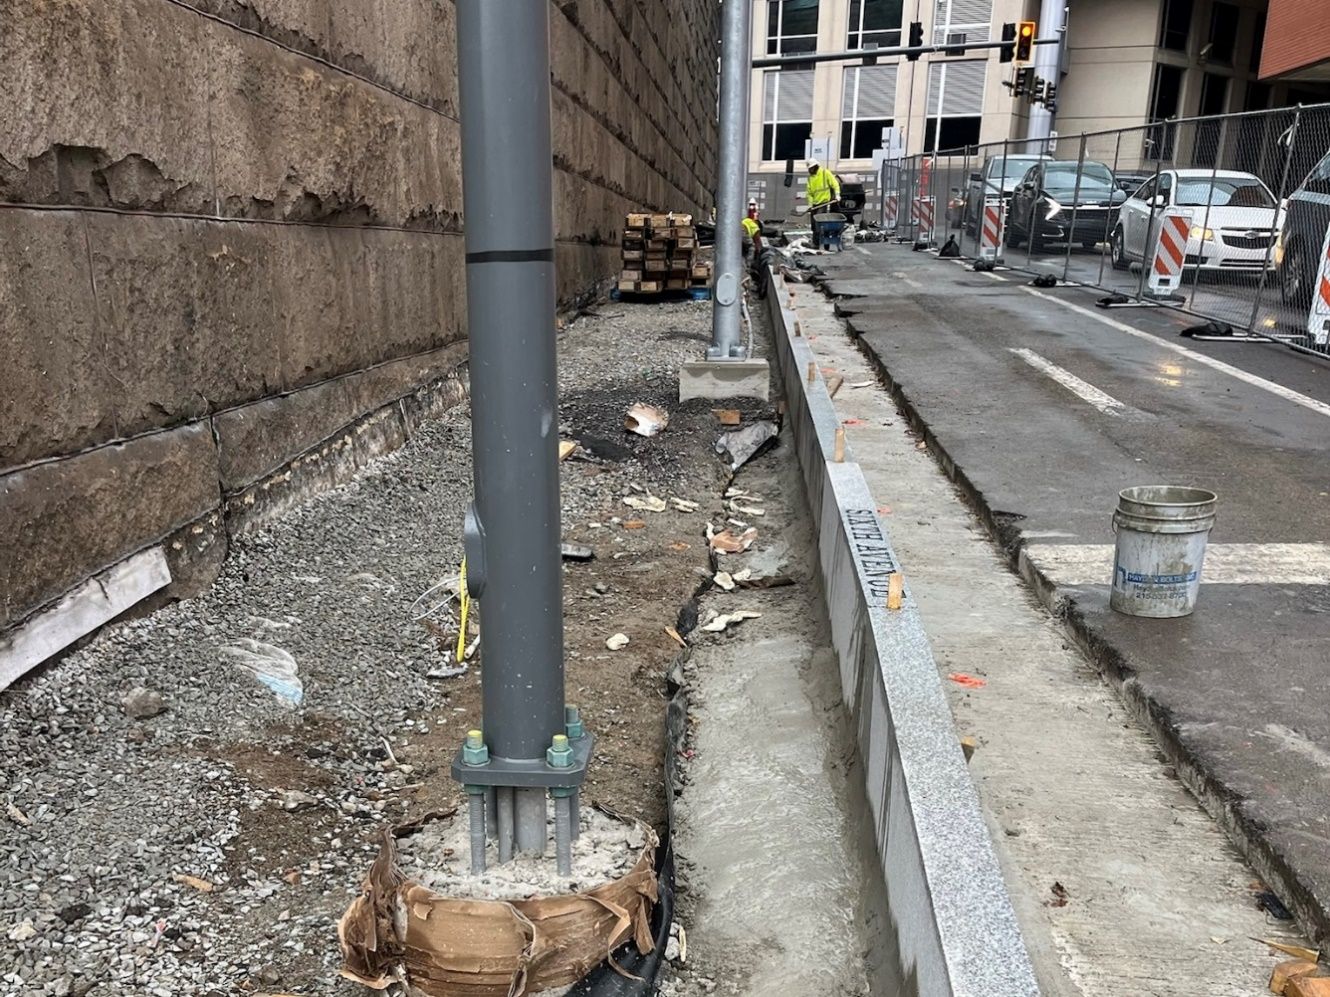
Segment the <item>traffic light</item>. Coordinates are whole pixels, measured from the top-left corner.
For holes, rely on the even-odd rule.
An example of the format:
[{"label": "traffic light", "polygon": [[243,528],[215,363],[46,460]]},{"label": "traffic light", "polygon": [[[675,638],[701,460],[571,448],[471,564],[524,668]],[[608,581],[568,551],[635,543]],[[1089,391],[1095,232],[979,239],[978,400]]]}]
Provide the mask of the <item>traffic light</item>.
[{"label": "traffic light", "polygon": [[1017,26],[1015,22],[1008,22],[1003,25],[1002,32],[1002,46],[1000,50],[1000,63],[1009,63],[1013,61],[1015,54],[1015,41],[1017,37]]},{"label": "traffic light", "polygon": [[1044,99],[1045,107],[1051,112],[1056,111],[1057,84],[1052,81],[1048,81]]},{"label": "traffic light", "polygon": [[[909,47],[912,49],[917,49],[923,46],[924,42],[923,27],[922,22],[911,22],[909,26]],[[918,51],[911,51],[906,54],[907,61],[918,61],[920,54]]]},{"label": "traffic light", "polygon": [[1031,91],[1030,102],[1034,104],[1039,104],[1043,102],[1045,98],[1045,88],[1048,82],[1041,77],[1035,77]]},{"label": "traffic light", "polygon": [[1022,21],[1018,23],[1014,54],[1014,60],[1019,63],[1027,63],[1031,61],[1033,44],[1037,26],[1035,21]]},{"label": "traffic light", "polygon": [[1025,67],[1017,70],[1012,95],[1014,97],[1020,97],[1025,96],[1030,93],[1035,71],[1030,67]]}]

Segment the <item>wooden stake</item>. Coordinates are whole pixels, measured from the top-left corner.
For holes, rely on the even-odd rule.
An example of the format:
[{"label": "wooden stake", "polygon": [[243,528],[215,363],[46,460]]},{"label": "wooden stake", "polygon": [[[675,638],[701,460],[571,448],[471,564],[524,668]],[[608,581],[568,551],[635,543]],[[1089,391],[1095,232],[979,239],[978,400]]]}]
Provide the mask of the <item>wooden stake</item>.
[{"label": "wooden stake", "polygon": [[887,609],[891,611],[898,611],[902,608],[903,600],[903,575],[898,572],[892,572],[889,577],[889,587],[887,601]]},{"label": "wooden stake", "polygon": [[837,393],[844,384],[844,378],[838,375],[833,377],[829,383],[829,394],[830,398],[834,399]]},{"label": "wooden stake", "polygon": [[794,336],[798,338],[802,337],[802,331],[801,324],[800,320],[796,318],[794,322]]},{"label": "wooden stake", "polygon": [[807,368],[807,381],[809,385],[813,384],[816,378],[816,361],[809,361]]},{"label": "wooden stake", "polygon": [[844,462],[845,452],[845,433],[844,429],[838,427],[835,434],[834,453],[834,462],[839,463]]}]

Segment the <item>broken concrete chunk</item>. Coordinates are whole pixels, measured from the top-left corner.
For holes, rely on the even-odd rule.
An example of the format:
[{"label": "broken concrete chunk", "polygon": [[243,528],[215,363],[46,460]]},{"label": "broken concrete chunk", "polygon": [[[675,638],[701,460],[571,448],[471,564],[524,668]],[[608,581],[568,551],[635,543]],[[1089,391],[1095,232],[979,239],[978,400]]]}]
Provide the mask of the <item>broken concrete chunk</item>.
[{"label": "broken concrete chunk", "polygon": [[37,935],[37,931],[32,920],[25,920],[13,926],[8,932],[7,936],[10,941],[19,942],[23,942],[29,940]]},{"label": "broken concrete chunk", "polygon": [[140,720],[155,717],[165,711],[166,707],[162,696],[158,692],[142,687],[135,687],[128,692],[120,702],[126,715],[132,719]]},{"label": "broken concrete chunk", "polygon": [[617,633],[607,639],[605,643],[609,650],[616,651],[621,649],[629,644],[629,640],[628,636],[622,633]]},{"label": "broken concrete chunk", "polygon": [[648,494],[644,497],[632,496],[625,497],[622,501],[626,505],[636,510],[657,513],[666,511],[666,501],[656,496]]},{"label": "broken concrete chunk", "polygon": [[693,513],[697,511],[699,507],[699,503],[695,501],[686,500],[675,497],[671,497],[669,501],[674,508],[678,511],[686,513]]},{"label": "broken concrete chunk", "polygon": [[728,573],[723,571],[719,571],[714,575],[713,580],[716,585],[726,592],[733,591],[736,587],[736,583],[733,577]]},{"label": "broken concrete chunk", "polygon": [[312,809],[318,806],[318,800],[311,795],[299,790],[283,790],[280,796],[280,803],[283,810],[290,812]]},{"label": "broken concrete chunk", "polygon": [[715,452],[735,471],[774,444],[779,432],[775,422],[762,420],[736,431],[723,433],[716,440],[714,446]]},{"label": "broken concrete chunk", "polygon": [[567,543],[561,543],[561,556],[563,560],[586,562],[593,560],[595,556],[594,548],[587,545]]},{"label": "broken concrete chunk", "polygon": [[625,427],[628,431],[644,437],[652,437],[660,433],[669,425],[669,415],[665,411],[655,406],[640,402],[628,408],[625,418]]},{"label": "broken concrete chunk", "polygon": [[730,626],[751,619],[761,618],[762,614],[756,611],[738,610],[731,613],[721,615],[699,628],[704,631],[717,633],[725,631]]}]

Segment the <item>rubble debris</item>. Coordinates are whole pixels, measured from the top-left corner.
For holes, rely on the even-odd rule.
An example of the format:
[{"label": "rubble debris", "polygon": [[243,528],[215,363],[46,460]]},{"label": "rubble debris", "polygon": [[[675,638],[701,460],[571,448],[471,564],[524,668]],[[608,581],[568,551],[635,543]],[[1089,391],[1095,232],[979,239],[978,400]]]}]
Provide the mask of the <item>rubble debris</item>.
[{"label": "rubble debris", "polygon": [[280,804],[282,809],[289,812],[294,812],[311,809],[318,806],[318,800],[308,793],[298,790],[284,790],[280,796]]},{"label": "rubble debris", "polygon": [[121,702],[122,709],[126,715],[132,719],[139,720],[152,718],[164,712],[166,708],[163,698],[159,692],[142,687],[135,687],[124,696]]},{"label": "rubble debris", "polygon": [[578,448],[578,444],[571,441],[559,441],[558,460],[561,462],[565,460],[575,452]]},{"label": "rubble debris", "polygon": [[646,403],[638,402],[629,408],[625,417],[625,427],[628,431],[647,438],[657,435],[668,427],[669,415],[664,410]]},{"label": "rubble debris", "polygon": [[1308,960],[1315,962],[1319,957],[1319,953],[1314,949],[1268,939],[1261,939],[1251,939],[1265,945],[1274,950],[1284,953],[1297,959]]},{"label": "rubble debris", "polygon": [[1316,971],[1318,967],[1317,961],[1295,958],[1277,964],[1274,968],[1268,985],[1271,993],[1279,995],[1286,995],[1290,983],[1298,979],[1305,977]]},{"label": "rubble debris", "polygon": [[437,680],[442,680],[460,677],[468,672],[469,666],[465,660],[457,665],[447,664],[431,669],[425,673],[427,678]]},{"label": "rubble debris", "polygon": [[561,543],[561,558],[568,561],[581,562],[589,562],[595,558],[594,549],[589,545]]},{"label": "rubble debris", "polygon": [[713,409],[712,413],[721,425],[734,427],[741,425],[741,414],[738,410],[728,409]]},{"label": "rubble debris", "polygon": [[32,822],[23,811],[11,802],[6,805],[6,813],[9,819],[21,826],[31,826]]},{"label": "rubble debris", "polygon": [[233,644],[224,646],[220,649],[222,654],[230,658],[240,667],[252,673],[256,679],[274,691],[280,699],[292,706],[299,705],[303,700],[303,685],[298,675],[298,667],[292,655],[278,647],[248,638],[242,638]]},{"label": "rubble debris", "polygon": [[701,626],[700,629],[705,632],[718,633],[723,632],[730,626],[747,620],[759,618],[763,615],[759,612],[748,610],[737,610],[730,613],[718,615],[713,619]]},{"label": "rubble debris", "polygon": [[1055,881],[1052,885],[1050,889],[1052,896],[1046,903],[1047,906],[1058,907],[1064,907],[1070,902],[1070,895],[1066,888],[1059,882]]},{"label": "rubble debris", "polygon": [[666,627],[664,633],[677,643],[681,648],[685,648],[688,646],[686,642],[676,629],[672,627]]},{"label": "rubble debris", "polygon": [[713,577],[713,582],[724,591],[728,592],[733,591],[736,587],[735,579],[728,573],[723,571],[718,571]]},{"label": "rubble debris", "polygon": [[739,430],[722,433],[715,442],[714,447],[715,451],[729,466],[732,471],[736,471],[755,457],[771,447],[778,436],[779,430],[774,422],[767,420],[759,420]]},{"label": "rubble debris", "polygon": [[670,504],[678,511],[686,513],[693,513],[699,510],[700,504],[695,501],[681,499],[673,496],[669,500]]},{"label": "rubble debris", "polygon": [[205,893],[213,893],[217,887],[211,882],[195,876],[183,873],[176,873],[171,876],[173,881],[189,887],[197,891]]},{"label": "rubble debris", "polygon": [[610,650],[615,651],[619,650],[628,645],[630,641],[628,636],[620,632],[613,635],[605,641],[606,647]]},{"label": "rubble debris", "polygon": [[756,539],[758,534],[756,528],[749,528],[736,537],[729,528],[717,534],[712,526],[708,523],[707,536],[711,549],[719,554],[731,554],[740,553],[748,550]]},{"label": "rubble debris", "polygon": [[657,513],[664,512],[667,507],[665,500],[649,494],[645,497],[629,496],[622,499],[623,504],[639,511]]},{"label": "rubble debris", "polygon": [[25,942],[35,937],[38,933],[33,921],[29,919],[18,923],[8,931],[7,937],[10,941],[19,942]]}]

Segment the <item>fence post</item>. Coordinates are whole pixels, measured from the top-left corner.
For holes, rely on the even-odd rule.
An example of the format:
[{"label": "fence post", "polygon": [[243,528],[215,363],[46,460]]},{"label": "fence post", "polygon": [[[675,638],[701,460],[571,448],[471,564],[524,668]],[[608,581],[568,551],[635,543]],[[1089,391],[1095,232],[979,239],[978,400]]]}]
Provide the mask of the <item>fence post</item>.
[{"label": "fence post", "polygon": [[1266,251],[1266,259],[1261,271],[1256,293],[1247,326],[1248,332],[1254,332],[1259,313],[1267,276],[1271,270],[1274,248],[1279,236],[1278,229],[1280,212],[1279,207],[1286,195],[1294,152],[1301,125],[1302,109],[1300,105],[1295,112],[1294,120],[1289,132],[1289,140],[1286,150],[1279,191],[1276,196],[1276,206],[1272,210],[1272,223],[1271,228],[1274,234]]},{"label": "fence post", "polygon": [[[1142,257],[1135,295],[1137,302],[1143,300],[1155,249],[1155,241],[1157,237],[1155,230],[1156,208],[1155,199],[1152,197],[1142,252]],[[1163,141],[1152,137],[1155,148],[1155,158],[1156,198],[1158,194],[1158,184],[1157,179],[1162,167]],[[1153,127],[1158,128],[1167,128],[1167,122],[1156,122]]]},{"label": "fence post", "polygon": [[[1210,231],[1209,225],[1220,159],[1225,145],[1229,117],[1224,117],[1221,121],[1217,146],[1214,153],[1211,178],[1206,200],[1204,219],[1201,225],[1201,237],[1198,241],[1200,250],[1197,255],[1197,261],[1193,269],[1192,286],[1188,303],[1188,309],[1194,312],[1197,293],[1201,280],[1207,240],[1206,233]],[[1219,240],[1208,240],[1214,243],[1217,252]],[[1186,273],[1185,261],[1183,272]],[[1189,242],[1191,233],[1189,230]]]},{"label": "fence post", "polygon": [[1072,211],[1068,234],[1067,246],[1064,261],[1064,270],[1062,280],[1065,282],[1069,280],[1072,248],[1076,240],[1076,228],[1082,179],[1088,141],[1087,135],[1083,133],[1080,140],[1076,178],[1074,187]]},{"label": "fence post", "polygon": [[[1111,255],[1111,243],[1113,223],[1113,208],[1111,203],[1105,218],[1105,230],[1102,244],[1108,247],[1107,251]],[[1115,136],[1115,148],[1113,166],[1113,172],[1116,184],[1116,179],[1120,163],[1122,131],[1120,129]],[[1104,250],[1101,250],[1099,270],[1096,285],[1102,288],[1104,284]],[[1118,207],[1119,217],[1122,209]],[[1125,199],[1122,205],[1125,206]]]}]

